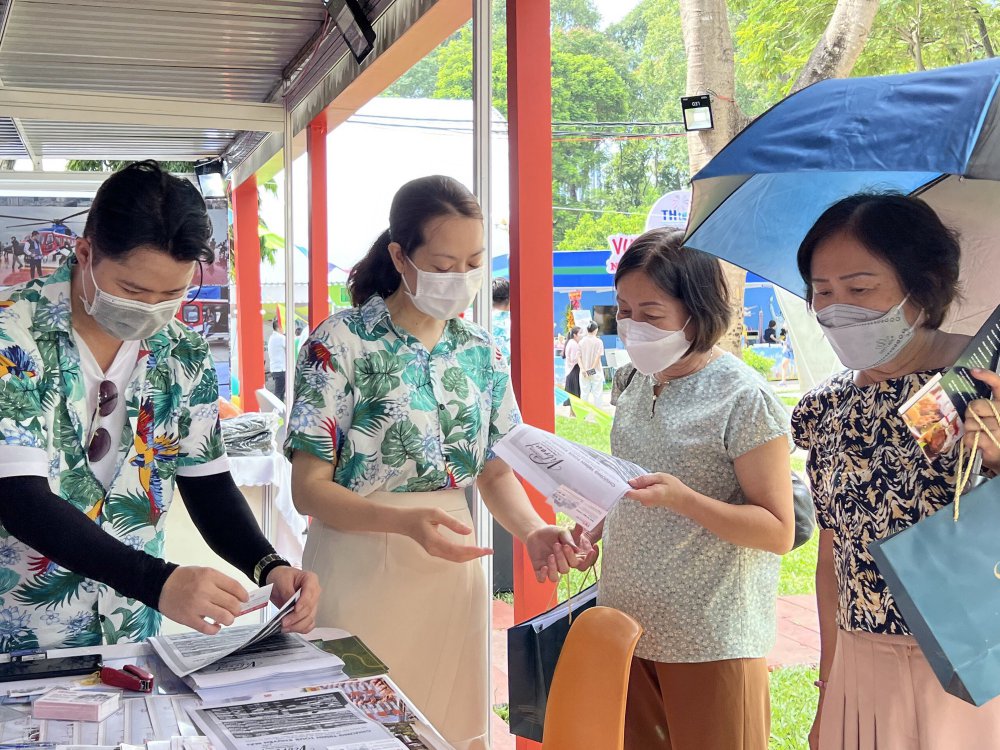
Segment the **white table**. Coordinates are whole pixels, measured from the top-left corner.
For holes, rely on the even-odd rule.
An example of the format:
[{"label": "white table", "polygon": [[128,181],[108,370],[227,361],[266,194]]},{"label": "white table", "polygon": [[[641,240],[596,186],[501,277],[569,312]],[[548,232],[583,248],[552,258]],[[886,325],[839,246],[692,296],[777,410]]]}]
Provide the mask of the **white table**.
[{"label": "white table", "polygon": [[[153,649],[145,643],[51,650],[47,653],[49,657],[84,655],[98,653],[107,661],[114,661],[114,666],[120,666],[123,660],[133,661],[153,654]],[[392,685],[399,696],[407,702],[417,720],[416,726],[420,727],[422,741],[432,750],[454,750],[444,742],[426,719],[405,695],[398,686]],[[348,632],[335,628],[316,628],[305,636],[310,640],[331,640],[350,636]],[[196,695],[176,695],[169,701],[154,689],[154,694],[149,697],[155,701],[179,702],[175,704],[193,708],[199,703]],[[147,750],[170,750],[170,737],[154,736],[147,741]],[[46,683],[53,685],[65,685],[76,678],[55,678],[45,681],[31,681],[32,686]],[[28,682],[10,682],[0,689],[4,690],[19,686],[26,686]],[[124,698],[144,698],[145,694],[125,691]],[[158,710],[151,707],[156,704],[146,700],[148,715],[153,716]],[[198,733],[194,727],[188,725],[189,735]],[[122,715],[129,715],[133,713],[129,706]],[[58,725],[67,725],[69,722],[54,722]],[[167,715],[172,710],[168,706]],[[24,749],[30,750],[30,744]]]}]

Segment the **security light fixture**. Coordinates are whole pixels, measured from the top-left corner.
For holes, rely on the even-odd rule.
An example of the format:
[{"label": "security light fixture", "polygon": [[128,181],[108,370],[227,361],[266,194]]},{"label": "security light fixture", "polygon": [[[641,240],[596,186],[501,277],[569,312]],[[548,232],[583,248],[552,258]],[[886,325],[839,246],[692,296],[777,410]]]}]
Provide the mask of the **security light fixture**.
[{"label": "security light fixture", "polygon": [[710,130],[714,128],[711,106],[711,97],[707,94],[680,98],[684,123],[686,131]]},{"label": "security light fixture", "polygon": [[334,23],[343,35],[357,62],[361,63],[374,49],[376,35],[358,0],[329,0],[326,6],[327,11]]},{"label": "security light fixture", "polygon": [[222,162],[220,158],[197,161],[194,168],[203,197],[208,198],[226,198],[226,189]]}]

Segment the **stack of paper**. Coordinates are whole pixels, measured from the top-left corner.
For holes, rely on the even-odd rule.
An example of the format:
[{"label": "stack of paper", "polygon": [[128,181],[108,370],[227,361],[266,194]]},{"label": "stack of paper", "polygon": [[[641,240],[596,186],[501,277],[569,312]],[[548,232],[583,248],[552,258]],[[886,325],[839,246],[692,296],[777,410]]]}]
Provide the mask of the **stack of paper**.
[{"label": "stack of paper", "polygon": [[345,679],[344,662],[336,655],[325,652],[298,634],[277,634],[246,647],[184,677],[184,681],[204,700],[213,702],[321,683],[330,683]]},{"label": "stack of paper", "polygon": [[121,693],[117,691],[79,691],[57,688],[46,693],[37,699],[33,706],[33,716],[37,719],[49,719],[71,721],[84,721],[97,722],[102,721],[121,707]]},{"label": "stack of paper", "polygon": [[266,624],[226,628],[216,635],[189,633],[151,638],[150,643],[169,669],[180,677],[204,699],[214,701],[251,696],[262,692],[343,679],[343,660],[312,645],[301,635],[280,633],[280,622],[294,605],[298,595],[292,597]]},{"label": "stack of paper", "polygon": [[386,676],[361,680],[354,680],[330,686],[315,687],[258,696],[250,700],[230,701],[193,708],[190,713],[194,723],[207,736],[214,750],[271,750],[275,748],[295,748],[299,750],[444,750],[451,747],[401,695],[395,685]]}]

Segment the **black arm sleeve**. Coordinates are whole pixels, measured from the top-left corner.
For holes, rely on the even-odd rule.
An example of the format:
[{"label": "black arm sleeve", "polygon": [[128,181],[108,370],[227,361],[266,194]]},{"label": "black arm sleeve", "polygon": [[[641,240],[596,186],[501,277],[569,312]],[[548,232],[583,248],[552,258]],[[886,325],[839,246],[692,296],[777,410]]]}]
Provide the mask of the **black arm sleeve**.
[{"label": "black arm sleeve", "polygon": [[230,473],[226,471],[217,474],[195,477],[176,476],[176,481],[191,519],[213,551],[241,571],[256,584],[253,573],[258,561],[275,551],[261,531],[244,497],[235,483]]},{"label": "black arm sleeve", "polygon": [[91,579],[107,584],[124,596],[136,599],[153,608],[157,608],[163,584],[177,566],[140,550],[133,549],[104,531],[81,511],[52,492],[46,478],[35,476],[19,476],[0,479],[0,522],[10,534],[62,567]]}]

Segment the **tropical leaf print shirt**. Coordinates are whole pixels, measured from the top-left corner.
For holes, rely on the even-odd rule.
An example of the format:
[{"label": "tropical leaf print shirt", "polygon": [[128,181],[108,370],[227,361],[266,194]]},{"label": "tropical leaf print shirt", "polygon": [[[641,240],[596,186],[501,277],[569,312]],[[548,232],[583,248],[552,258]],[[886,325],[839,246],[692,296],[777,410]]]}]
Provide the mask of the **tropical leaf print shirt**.
[{"label": "tropical leaf print shirt", "polygon": [[334,482],[364,496],[376,491],[415,492],[470,486],[492,457],[494,444],[521,420],[513,393],[507,362],[485,330],[457,318],[447,322],[441,339],[430,352],[415,338],[393,324],[383,298],[374,295],[362,306],[331,316],[314,331],[300,352],[296,371],[295,396],[285,448],[289,456],[301,449],[336,464]]},{"label": "tropical leaf print shirt", "polygon": [[820,528],[834,530],[834,562],[839,591],[838,626],[844,630],[907,635],[909,630],[869,552],[871,542],[891,536],[933,514],[953,500],[957,450],[928,461],[899,414],[899,408],[936,373],[920,372],[861,387],[855,385],[852,371],[842,372],[803,396],[793,413],[792,427],[795,444],[808,451],[807,469]]},{"label": "tropical leaf print shirt", "polygon": [[[123,395],[128,413],[118,444],[115,475],[106,489],[89,467],[85,447],[92,428],[79,350],[71,333],[70,261],[50,276],[10,289],[0,295],[0,451],[6,451],[5,466],[14,458],[26,468],[13,474],[7,467],[3,476],[47,475],[50,489],[87,515],[107,533],[132,547],[162,558],[164,517],[173,498],[175,476],[215,473],[228,469],[218,416],[218,382],[207,344],[197,335],[176,320],[140,344],[134,370]],[[58,648],[144,640],[158,631],[161,614],[135,600],[122,596],[106,585],[66,570],[15,538],[0,525],[0,652],[29,647]]]}]

